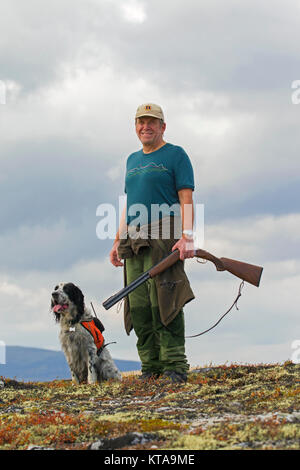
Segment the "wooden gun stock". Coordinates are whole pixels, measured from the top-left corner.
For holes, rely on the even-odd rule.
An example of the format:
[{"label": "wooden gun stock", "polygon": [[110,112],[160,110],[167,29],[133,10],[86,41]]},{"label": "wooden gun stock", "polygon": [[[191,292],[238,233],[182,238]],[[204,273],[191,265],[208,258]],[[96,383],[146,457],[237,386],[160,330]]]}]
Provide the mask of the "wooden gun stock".
[{"label": "wooden gun stock", "polygon": [[257,287],[259,287],[261,277],[263,269],[262,267],[239,261],[223,257],[217,258],[204,250],[198,249],[200,250],[195,250],[194,256],[211,261],[215,264],[217,271],[227,271],[245,281]]},{"label": "wooden gun stock", "polygon": [[[259,286],[263,269],[262,267],[239,261],[226,258],[218,258],[206,251],[201,249],[194,250],[193,256],[196,257],[211,261],[215,264],[217,271],[227,271],[245,281],[257,287]],[[174,250],[171,254],[168,255],[147,271],[140,276],[134,281],[114,295],[102,303],[105,309],[109,309],[124,297],[150,278],[154,277],[167,269],[180,259],[180,254],[178,250]]]}]

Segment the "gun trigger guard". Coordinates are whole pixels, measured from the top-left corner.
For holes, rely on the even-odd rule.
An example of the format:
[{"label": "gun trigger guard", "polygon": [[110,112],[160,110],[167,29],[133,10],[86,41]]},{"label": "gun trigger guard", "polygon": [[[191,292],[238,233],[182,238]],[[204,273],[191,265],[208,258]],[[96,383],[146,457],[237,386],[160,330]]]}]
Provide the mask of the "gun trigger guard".
[{"label": "gun trigger guard", "polygon": [[204,260],[204,258],[201,262],[199,258],[196,258],[196,261],[201,264],[206,264],[208,260]]}]

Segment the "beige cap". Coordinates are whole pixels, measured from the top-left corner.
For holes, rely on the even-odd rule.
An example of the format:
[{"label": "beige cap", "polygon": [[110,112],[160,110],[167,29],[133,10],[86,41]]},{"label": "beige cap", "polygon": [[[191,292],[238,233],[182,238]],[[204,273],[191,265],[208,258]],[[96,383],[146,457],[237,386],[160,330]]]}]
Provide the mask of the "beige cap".
[{"label": "beige cap", "polygon": [[151,103],[147,103],[139,106],[137,109],[135,117],[136,119],[143,116],[149,116],[154,117],[160,119],[164,121],[164,117],[162,109],[159,105]]}]

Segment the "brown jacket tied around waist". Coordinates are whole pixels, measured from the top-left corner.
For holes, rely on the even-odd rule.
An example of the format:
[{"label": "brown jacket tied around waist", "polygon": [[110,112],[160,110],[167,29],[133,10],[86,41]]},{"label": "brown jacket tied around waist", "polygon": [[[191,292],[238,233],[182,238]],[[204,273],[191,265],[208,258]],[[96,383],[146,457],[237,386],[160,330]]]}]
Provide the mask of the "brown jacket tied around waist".
[{"label": "brown jacket tied around waist", "polygon": [[[161,322],[166,326],[172,321],[183,307],[187,303],[195,298],[188,279],[184,269],[184,262],[179,259],[176,263],[163,272],[154,277],[157,293]],[[170,231],[171,235],[167,238],[162,238],[161,229],[159,238],[138,238],[140,237],[132,238],[127,234],[126,238],[121,238],[118,250],[119,257],[124,259],[124,286],[127,286],[126,273],[126,258],[130,258],[139,252],[142,247],[151,247],[152,251],[152,265],[157,264],[161,259],[172,251],[172,248],[179,238],[174,238],[173,216],[170,219],[171,230]],[[129,335],[133,327],[131,319],[128,295],[124,299],[124,322],[126,333]],[[150,234],[150,224],[148,233]]]}]

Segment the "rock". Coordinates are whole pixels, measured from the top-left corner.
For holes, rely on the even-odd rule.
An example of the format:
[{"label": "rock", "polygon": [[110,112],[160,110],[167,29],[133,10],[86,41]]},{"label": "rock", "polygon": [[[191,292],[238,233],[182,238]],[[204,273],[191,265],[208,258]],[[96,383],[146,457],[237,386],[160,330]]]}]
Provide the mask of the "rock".
[{"label": "rock", "polygon": [[193,370],[189,371],[189,374],[198,373],[196,374],[200,373],[204,373],[209,372],[213,370],[213,368],[209,367],[207,368],[191,369]]},{"label": "rock", "polygon": [[287,422],[292,423],[300,423],[300,412],[295,411],[291,413],[277,413],[280,418],[287,421]]},{"label": "rock", "polygon": [[33,445],[35,444],[30,444],[27,448],[26,450],[48,450],[46,451],[51,450],[55,450],[54,448],[50,448],[41,446]]},{"label": "rock", "polygon": [[253,447],[253,443],[249,441],[244,441],[246,442],[242,442],[234,445],[237,445],[235,446],[243,449],[251,448]]},{"label": "rock", "polygon": [[88,448],[90,450],[104,450],[121,449],[125,447],[140,444],[144,444],[148,442],[157,438],[156,434],[146,433],[132,432],[125,435],[115,438],[110,439],[106,438],[103,438],[91,444]]},{"label": "rock", "polygon": [[229,408],[237,409],[241,409],[243,408],[243,404],[241,402],[237,401],[231,401],[233,402],[229,402],[228,405]]}]

